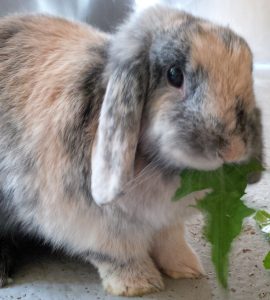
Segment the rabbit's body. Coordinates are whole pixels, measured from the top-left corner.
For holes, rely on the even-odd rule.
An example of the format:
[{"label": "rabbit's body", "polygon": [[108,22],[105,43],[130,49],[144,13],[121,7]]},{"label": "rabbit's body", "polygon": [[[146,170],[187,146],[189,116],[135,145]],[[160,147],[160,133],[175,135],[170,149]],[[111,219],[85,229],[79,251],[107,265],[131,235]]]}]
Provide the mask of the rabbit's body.
[{"label": "rabbit's body", "polygon": [[[0,81],[1,91],[0,121],[1,133],[0,139],[1,147],[0,158],[1,194],[5,200],[0,202],[3,209],[10,211],[11,225],[21,219],[26,230],[30,230],[35,219],[43,218],[42,208],[46,201],[50,201],[49,207],[64,197],[69,205],[70,200],[74,198],[83,199],[88,198],[85,204],[91,206],[90,190],[90,181],[86,178],[90,171],[91,148],[95,132],[102,99],[100,95],[104,92],[101,75],[104,67],[104,53],[103,48],[106,41],[105,37],[88,28],[83,28],[61,20],[46,17],[16,18],[1,22],[1,37],[13,25],[14,31],[7,36],[6,40],[1,40],[0,60],[1,77]],[[55,206],[52,210],[57,215],[57,210]],[[82,202],[78,199],[77,204]],[[77,77],[78,71],[81,75]]]},{"label": "rabbit's body", "polygon": [[[203,271],[197,257],[185,242],[181,223],[184,210],[183,202],[173,203],[171,199],[179,184],[178,168],[183,166],[183,161],[172,166],[172,160],[179,155],[174,151],[170,154],[161,144],[169,145],[168,140],[160,138],[162,128],[155,123],[149,125],[149,114],[163,120],[162,113],[171,106],[170,101],[163,110],[164,102],[160,94],[166,87],[164,81],[159,88],[155,80],[160,80],[163,70],[151,75],[144,74],[144,69],[155,70],[147,60],[148,54],[134,42],[142,38],[140,29],[133,31],[134,22],[124,26],[116,37],[105,34],[85,25],[73,23],[56,18],[41,16],[16,16],[0,20],[0,217],[0,233],[4,236],[17,229],[30,235],[41,237],[56,247],[64,248],[68,253],[78,255],[97,266],[105,288],[113,294],[134,295],[162,289],[163,283],[155,264],[171,277],[196,277]],[[151,20],[139,25],[147,27],[152,19],[160,22],[156,27],[162,32],[162,22],[170,20],[165,31],[176,22],[177,26],[186,21],[211,25],[180,12],[164,8],[165,16],[161,22],[158,8],[148,12]],[[235,138],[240,150],[228,153],[230,160],[237,160],[244,156],[241,141]],[[149,56],[159,62],[157,52],[164,47],[161,42]],[[209,167],[214,168],[221,164],[221,159],[209,159]],[[150,95],[157,101],[149,109],[150,101],[143,105],[143,100]],[[249,64],[249,52],[243,42],[243,56]],[[200,164],[194,157],[194,164],[206,169],[205,157]],[[165,96],[183,95],[172,88]],[[144,46],[148,48],[151,40],[146,34]],[[229,112],[225,116],[234,123],[234,115]],[[177,116],[173,115],[165,125],[170,132],[170,121]],[[95,204],[109,202],[114,198],[118,199],[104,206]],[[250,112],[253,106],[252,98],[247,106]],[[187,132],[194,130],[187,121]],[[157,144],[153,146],[152,137],[156,139]],[[134,176],[129,170],[134,165]],[[196,90],[196,79],[192,84]],[[163,61],[170,60],[169,54]],[[127,37],[131,42],[125,45]],[[251,80],[247,75],[247,85]],[[157,147],[161,147],[161,155]],[[222,118],[220,111],[218,117]]]},{"label": "rabbit's body", "polygon": [[[29,18],[9,18],[0,24],[1,45],[0,52],[0,132],[0,172],[1,194],[0,211],[3,216],[1,220],[1,231],[8,234],[15,228],[31,235],[39,235],[56,247],[62,247],[69,253],[78,255],[94,263],[113,262],[120,265],[131,259],[135,259],[140,256],[144,257],[146,252],[151,246],[153,234],[168,224],[175,214],[175,204],[169,202],[179,183],[179,177],[165,178],[160,171],[148,166],[134,182],[127,197],[118,203],[101,208],[94,203],[91,194],[91,148],[96,131],[99,113],[106,87],[102,78],[106,60],[106,47],[109,37],[89,27],[75,24],[54,18],[33,16]],[[138,165],[138,172],[145,167],[141,161]],[[161,210],[167,213],[157,218]]]}]

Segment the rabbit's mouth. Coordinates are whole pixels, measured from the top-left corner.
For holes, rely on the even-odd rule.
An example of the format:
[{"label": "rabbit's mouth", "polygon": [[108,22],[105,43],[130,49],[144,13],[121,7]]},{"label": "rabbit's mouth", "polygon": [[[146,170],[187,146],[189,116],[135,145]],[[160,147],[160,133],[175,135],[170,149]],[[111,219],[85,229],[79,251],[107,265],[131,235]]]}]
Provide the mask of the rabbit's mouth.
[{"label": "rabbit's mouth", "polygon": [[201,170],[213,170],[218,168],[222,166],[224,162],[224,161],[221,157],[216,154],[216,155],[207,156],[203,154],[196,153],[192,153],[192,151],[187,151],[177,148],[179,149],[172,149],[168,150],[167,154],[164,153],[161,155],[166,157],[167,164],[172,166],[173,168],[177,168],[181,169],[185,168],[189,168]]},{"label": "rabbit's mouth", "polygon": [[147,158],[148,162],[163,170],[167,172],[171,172],[175,173],[179,172],[184,169],[188,168],[200,170],[214,170],[222,166],[225,162],[223,158],[216,152],[214,153],[210,153],[198,152],[191,149],[186,149],[179,147],[166,147],[169,145],[162,147],[152,147],[148,145],[148,147],[140,147],[141,151],[142,149],[143,156]]}]

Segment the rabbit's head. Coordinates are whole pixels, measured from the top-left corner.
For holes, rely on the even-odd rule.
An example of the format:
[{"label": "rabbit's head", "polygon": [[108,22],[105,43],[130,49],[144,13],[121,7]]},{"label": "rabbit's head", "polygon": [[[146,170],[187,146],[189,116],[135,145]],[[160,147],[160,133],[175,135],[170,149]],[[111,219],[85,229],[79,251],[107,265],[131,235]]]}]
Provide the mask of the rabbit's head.
[{"label": "rabbit's head", "polygon": [[122,195],[125,185],[133,176],[135,155],[138,150],[151,162],[164,169],[173,170],[188,167],[199,169],[214,169],[225,163],[240,162],[249,158],[253,153],[254,143],[259,133],[259,119],[253,92],[252,65],[252,54],[246,42],[229,29],[219,26],[177,10],[161,7],[155,7],[131,18],[112,39],[109,55],[109,63],[106,71],[107,89],[101,111],[98,130],[92,156],[92,188],[93,196],[97,203],[106,203]]}]

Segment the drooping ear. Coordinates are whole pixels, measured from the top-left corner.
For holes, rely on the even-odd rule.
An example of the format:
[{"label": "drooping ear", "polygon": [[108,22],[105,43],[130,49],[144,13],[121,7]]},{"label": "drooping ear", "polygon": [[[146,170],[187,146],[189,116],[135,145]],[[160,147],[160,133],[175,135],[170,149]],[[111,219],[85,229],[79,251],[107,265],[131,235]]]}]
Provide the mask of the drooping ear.
[{"label": "drooping ear", "polygon": [[139,136],[142,111],[145,98],[147,82],[147,76],[145,73],[146,66],[142,66],[133,62],[129,65],[120,66],[115,69],[110,77],[107,87],[105,97],[102,104],[95,144],[92,151],[92,174],[91,183],[92,195],[96,203],[100,205],[108,203],[121,196],[127,183],[133,178],[135,155]]}]

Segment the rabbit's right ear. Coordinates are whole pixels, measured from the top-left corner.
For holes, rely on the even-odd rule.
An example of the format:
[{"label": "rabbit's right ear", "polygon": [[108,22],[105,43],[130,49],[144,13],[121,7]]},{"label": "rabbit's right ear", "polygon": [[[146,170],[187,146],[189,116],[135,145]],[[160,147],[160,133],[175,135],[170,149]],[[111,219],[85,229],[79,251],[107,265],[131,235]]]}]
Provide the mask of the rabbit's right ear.
[{"label": "rabbit's right ear", "polygon": [[125,186],[133,177],[135,155],[139,136],[141,121],[141,116],[145,98],[148,79],[147,72],[147,66],[142,64],[134,59],[132,62],[123,64],[115,67],[110,76],[105,95],[102,105],[95,144],[92,151],[92,174],[91,183],[92,195],[96,203],[100,205],[111,202],[122,195]]}]

